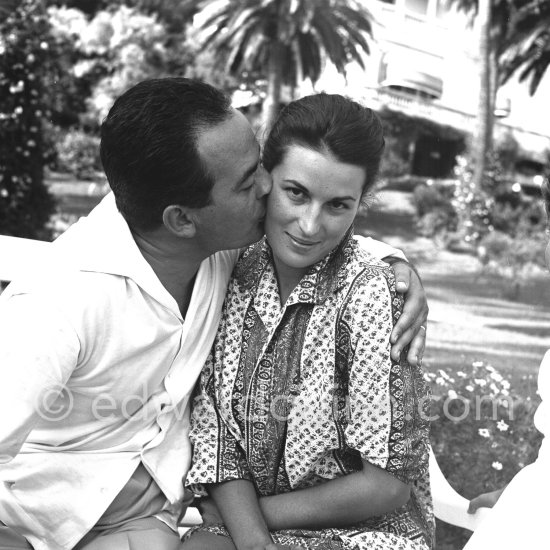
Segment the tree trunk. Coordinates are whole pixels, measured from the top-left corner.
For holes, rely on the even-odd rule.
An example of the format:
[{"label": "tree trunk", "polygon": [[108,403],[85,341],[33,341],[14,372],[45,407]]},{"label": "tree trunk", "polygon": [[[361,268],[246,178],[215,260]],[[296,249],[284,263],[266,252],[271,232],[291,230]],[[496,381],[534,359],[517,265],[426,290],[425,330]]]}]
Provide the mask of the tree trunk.
[{"label": "tree trunk", "polygon": [[490,38],[491,24],[491,0],[479,0],[477,21],[479,26],[479,97],[476,127],[473,143],[473,154],[474,166],[473,183],[476,189],[480,189],[481,187],[486,166],[487,156],[491,150],[493,127],[493,108],[495,89],[493,90],[491,74],[491,42]]},{"label": "tree trunk", "polygon": [[268,67],[268,78],[267,95],[263,103],[262,110],[262,126],[267,135],[279,111],[281,94],[282,80],[283,45],[275,41],[271,49]]}]

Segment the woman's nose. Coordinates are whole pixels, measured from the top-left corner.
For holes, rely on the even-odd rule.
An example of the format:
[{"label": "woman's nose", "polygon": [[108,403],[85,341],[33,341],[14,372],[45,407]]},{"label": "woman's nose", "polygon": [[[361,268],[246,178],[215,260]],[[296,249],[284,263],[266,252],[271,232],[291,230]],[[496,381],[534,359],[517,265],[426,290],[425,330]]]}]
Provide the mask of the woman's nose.
[{"label": "woman's nose", "polygon": [[310,237],[314,236],[319,232],[320,224],[320,214],[317,208],[311,206],[305,210],[299,221],[299,225],[304,237]]}]

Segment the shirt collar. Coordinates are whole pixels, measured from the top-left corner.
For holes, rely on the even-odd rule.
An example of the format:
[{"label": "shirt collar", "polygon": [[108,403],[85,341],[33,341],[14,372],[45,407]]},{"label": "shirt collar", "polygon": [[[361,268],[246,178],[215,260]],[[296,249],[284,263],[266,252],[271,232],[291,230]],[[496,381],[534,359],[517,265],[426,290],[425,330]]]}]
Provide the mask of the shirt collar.
[{"label": "shirt collar", "polygon": [[[352,225],[339,244],[324,258],[309,268],[289,297],[286,303],[287,306],[297,303],[306,303],[321,304],[345,284],[345,268],[353,252],[354,242],[353,236],[354,230]],[[244,290],[251,290],[257,288],[262,277],[274,271],[271,248],[265,238],[248,248],[242,256],[235,271],[234,275],[240,287]]]},{"label": "shirt collar", "polygon": [[86,217],[82,218],[57,239],[53,245],[56,250],[68,258],[71,265],[82,271],[111,274],[130,278],[152,297],[181,316],[176,302],[162,284],[152,268],[142,255],[134,239],[128,224],[117,208],[113,193],[109,193]]}]

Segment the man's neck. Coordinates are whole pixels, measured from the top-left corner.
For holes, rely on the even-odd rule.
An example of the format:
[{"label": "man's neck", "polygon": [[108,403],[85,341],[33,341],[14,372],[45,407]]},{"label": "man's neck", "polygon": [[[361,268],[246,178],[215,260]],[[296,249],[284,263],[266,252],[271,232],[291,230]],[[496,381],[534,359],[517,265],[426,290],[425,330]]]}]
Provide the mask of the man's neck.
[{"label": "man's neck", "polygon": [[185,317],[192,295],[195,278],[201,263],[206,257],[203,252],[197,251],[193,243],[168,235],[162,229],[154,232],[143,232],[133,231],[133,237],[142,255],[152,268],[162,284],[175,300],[180,310],[181,314]]}]

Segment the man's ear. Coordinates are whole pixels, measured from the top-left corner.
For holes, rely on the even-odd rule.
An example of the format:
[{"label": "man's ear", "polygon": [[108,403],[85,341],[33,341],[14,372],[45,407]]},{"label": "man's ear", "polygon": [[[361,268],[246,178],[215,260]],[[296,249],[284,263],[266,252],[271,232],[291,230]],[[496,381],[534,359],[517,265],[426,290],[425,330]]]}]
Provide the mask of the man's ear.
[{"label": "man's ear", "polygon": [[194,213],[195,209],[179,205],[170,205],[165,208],[163,212],[163,224],[169,232],[178,237],[185,238],[193,238],[196,234],[196,226]]}]

